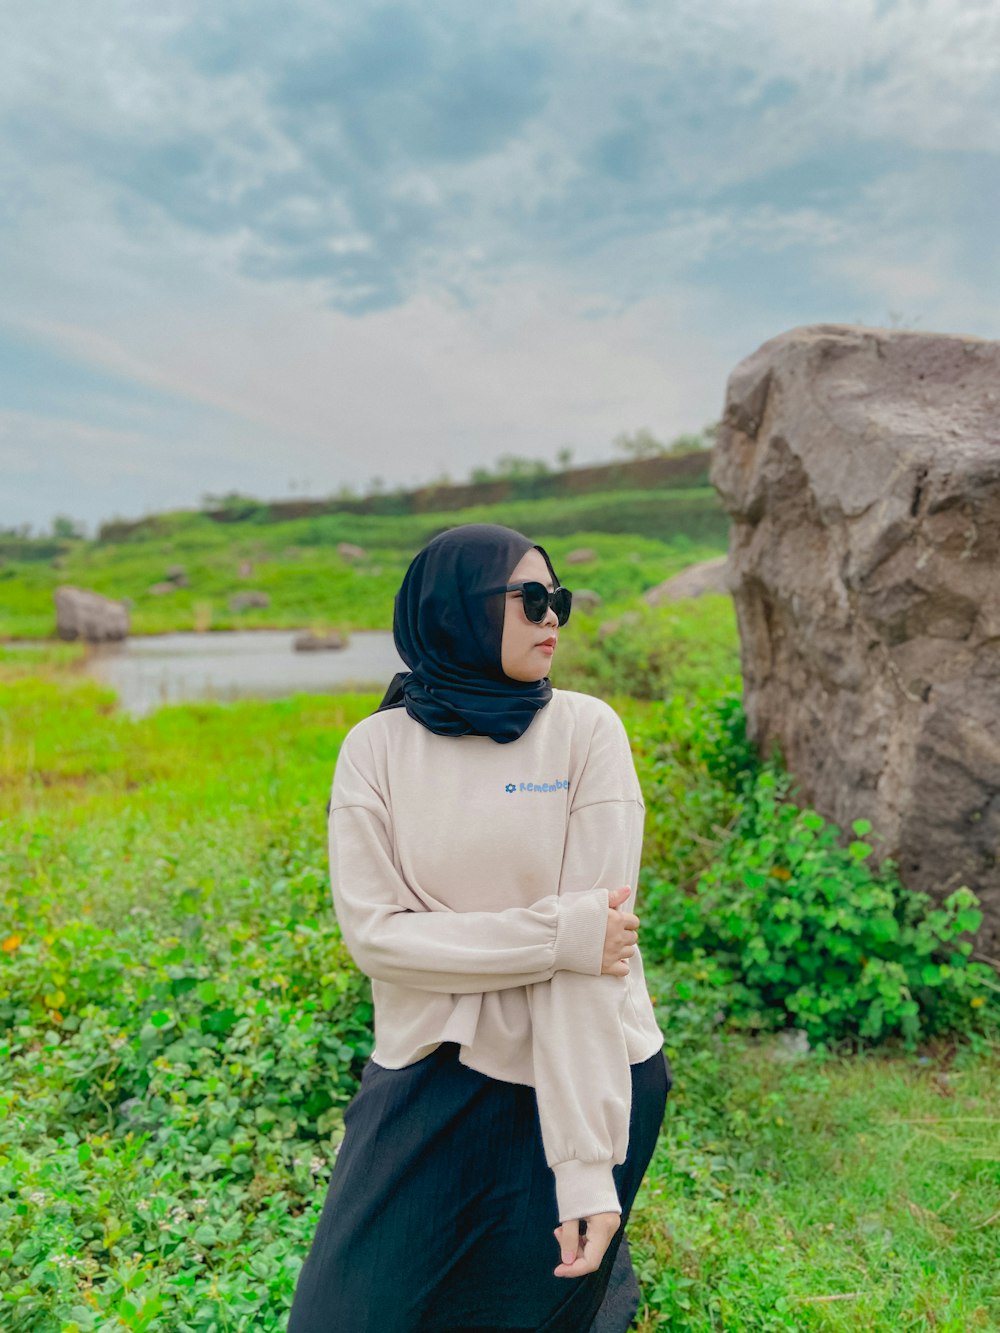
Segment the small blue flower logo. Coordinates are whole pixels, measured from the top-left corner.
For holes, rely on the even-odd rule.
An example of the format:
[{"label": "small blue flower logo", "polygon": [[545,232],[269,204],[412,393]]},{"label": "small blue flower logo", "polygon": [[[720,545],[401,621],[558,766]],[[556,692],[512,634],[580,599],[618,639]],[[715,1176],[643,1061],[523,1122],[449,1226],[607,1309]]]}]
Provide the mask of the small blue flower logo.
[{"label": "small blue flower logo", "polygon": [[512,793],[516,791],[516,785],[513,783],[507,783],[505,789],[506,793]]}]

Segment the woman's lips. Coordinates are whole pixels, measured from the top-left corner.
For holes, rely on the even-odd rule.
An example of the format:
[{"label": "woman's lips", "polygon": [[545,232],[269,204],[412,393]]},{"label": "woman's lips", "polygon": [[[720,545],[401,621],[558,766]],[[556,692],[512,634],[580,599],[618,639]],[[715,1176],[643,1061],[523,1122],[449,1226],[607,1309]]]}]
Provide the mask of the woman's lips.
[{"label": "woman's lips", "polygon": [[556,644],[553,642],[548,641],[540,644],[536,645],[539,649],[550,656],[554,653]]}]

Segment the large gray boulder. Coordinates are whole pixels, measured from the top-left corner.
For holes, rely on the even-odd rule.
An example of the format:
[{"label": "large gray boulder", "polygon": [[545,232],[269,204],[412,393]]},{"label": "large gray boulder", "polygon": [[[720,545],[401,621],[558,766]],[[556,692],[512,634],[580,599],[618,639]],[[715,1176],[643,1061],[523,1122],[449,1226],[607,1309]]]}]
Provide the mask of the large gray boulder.
[{"label": "large gray boulder", "polygon": [[95,592],[65,585],[56,588],[54,594],[57,623],[57,634],[60,639],[71,641],[81,640],[93,643],[124,640],[129,632],[130,617],[128,607],[121,602],[110,599]]},{"label": "large gray boulder", "polygon": [[729,579],[739,624],[746,714],[752,738],[765,753],[776,742],[799,785],[799,797],[845,829],[859,816],[872,819],[878,855],[896,857],[903,882],[939,900],[964,883],[980,897],[984,915],[976,953],[1000,958],[1000,343],[968,337],[835,325],[796,328],[767,342],[734,369],[729,379],[723,420],[713,452],[710,477],[731,517]]}]

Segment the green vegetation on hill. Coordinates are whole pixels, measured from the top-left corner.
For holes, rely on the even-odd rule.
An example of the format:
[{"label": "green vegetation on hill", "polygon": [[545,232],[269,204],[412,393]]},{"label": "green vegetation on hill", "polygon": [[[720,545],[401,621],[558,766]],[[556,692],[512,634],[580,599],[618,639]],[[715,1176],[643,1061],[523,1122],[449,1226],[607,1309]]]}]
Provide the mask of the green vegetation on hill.
[{"label": "green vegetation on hill", "polygon": [[[508,455],[499,460],[495,471],[477,467],[468,483],[457,483],[446,477],[409,491],[401,487],[387,491],[381,478],[373,478],[373,490],[361,497],[345,487],[335,497],[324,499],[301,498],[265,501],[238,492],[204,497],[203,511],[217,521],[270,523],[339,512],[372,515],[411,515],[453,512],[475,506],[497,506],[544,498],[567,499],[587,494],[708,487],[710,453],[706,436],[680,437],[678,451],[654,443],[652,453],[646,451],[650,441],[640,431],[638,439],[621,438],[629,460],[553,471],[545,462]],[[101,525],[99,539],[114,541],[156,525],[156,517],[133,521],[113,520]],[[73,535],[72,520],[56,519],[52,535]]]},{"label": "green vegetation on hill", "polygon": [[[119,543],[67,542],[53,560],[0,559],[0,637],[50,637],[55,625],[53,590],[63,583],[132,601],[132,633],[145,634],[176,630],[336,625],[345,629],[390,628],[393,598],[410,558],[432,535],[463,522],[493,522],[515,527],[547,546],[566,585],[591,588],[608,601],[644,591],[690,563],[725,551],[729,524],[712,490],[697,488],[676,492],[620,492],[563,499],[530,500],[439,514],[393,516],[339,513],[280,522],[216,523],[204,514],[168,513]],[[249,589],[266,593],[271,603],[267,608],[231,611],[228,598]],[[183,567],[189,586],[159,596],[150,591],[175,564]],[[581,545],[595,548],[600,558],[588,566],[565,565],[565,554]],[[367,553],[363,559],[347,559],[336,552],[339,542],[360,546]]]}]

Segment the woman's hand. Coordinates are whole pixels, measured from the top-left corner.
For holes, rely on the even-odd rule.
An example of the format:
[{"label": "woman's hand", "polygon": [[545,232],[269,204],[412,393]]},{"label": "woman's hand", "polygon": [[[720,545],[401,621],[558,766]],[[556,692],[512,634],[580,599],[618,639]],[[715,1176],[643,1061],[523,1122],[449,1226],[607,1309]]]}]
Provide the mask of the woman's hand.
[{"label": "woman's hand", "polygon": [[617,1231],[621,1221],[621,1214],[604,1212],[586,1218],[586,1235],[580,1236],[580,1224],[578,1220],[566,1221],[556,1228],[554,1233],[560,1246],[562,1262],[554,1269],[554,1275],[561,1277],[578,1277],[594,1271],[599,1267],[610,1242]]},{"label": "woman's hand", "polygon": [[630,912],[623,912],[617,909],[628,899],[631,890],[629,885],[609,892],[609,906],[602,965],[602,975],[626,976],[629,972],[628,958],[635,955],[640,923],[639,918]]}]

